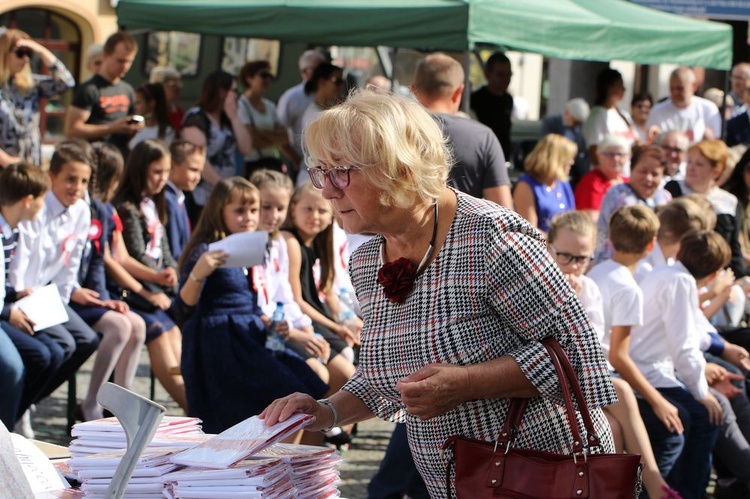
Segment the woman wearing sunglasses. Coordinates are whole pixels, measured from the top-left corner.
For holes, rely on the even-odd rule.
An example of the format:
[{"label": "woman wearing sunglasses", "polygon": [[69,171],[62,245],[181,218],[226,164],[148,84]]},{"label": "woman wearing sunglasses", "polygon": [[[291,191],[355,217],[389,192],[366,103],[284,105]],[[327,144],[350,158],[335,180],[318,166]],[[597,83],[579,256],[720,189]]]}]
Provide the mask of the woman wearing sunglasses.
[{"label": "woman wearing sunglasses", "polygon": [[[23,160],[41,166],[40,99],[51,97],[73,87],[75,83],[73,76],[53,53],[32,39],[25,32],[14,29],[8,29],[0,33],[0,168]],[[30,60],[35,53],[49,70],[49,75],[32,74]]]},{"label": "woman wearing sunglasses", "polygon": [[[248,61],[240,70],[239,79],[245,85],[245,89],[238,102],[238,115],[240,120],[247,128],[251,136],[254,147],[250,154],[245,156],[245,166],[244,174],[247,179],[256,170],[263,168],[289,173],[297,170],[301,158],[289,143],[289,138],[285,128],[280,124],[276,112],[276,107],[273,102],[264,97],[274,78],[269,62],[264,60]],[[279,152],[293,164],[289,170],[280,157]]]},{"label": "woman wearing sunglasses", "polygon": [[[345,87],[345,81],[343,75],[343,68],[329,63],[322,63],[315,68],[311,78],[305,84],[304,90],[307,95],[314,95],[314,99],[309,105],[302,116],[301,121],[302,125],[300,130],[303,130],[322,112],[341,102],[343,98]],[[310,179],[306,168],[301,168],[296,181],[297,186]]]}]

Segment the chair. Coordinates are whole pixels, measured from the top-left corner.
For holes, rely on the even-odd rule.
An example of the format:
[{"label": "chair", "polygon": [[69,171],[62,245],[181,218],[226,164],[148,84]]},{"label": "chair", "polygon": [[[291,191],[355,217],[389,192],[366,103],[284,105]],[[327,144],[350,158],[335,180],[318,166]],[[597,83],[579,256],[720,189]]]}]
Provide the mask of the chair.
[{"label": "chair", "polygon": [[148,399],[112,383],[108,382],[100,390],[97,397],[98,402],[117,417],[126,432],[127,450],[119,464],[106,493],[107,499],[119,499],[123,497],[127,485],[143,451],[152,440],[166,411],[164,407]]}]

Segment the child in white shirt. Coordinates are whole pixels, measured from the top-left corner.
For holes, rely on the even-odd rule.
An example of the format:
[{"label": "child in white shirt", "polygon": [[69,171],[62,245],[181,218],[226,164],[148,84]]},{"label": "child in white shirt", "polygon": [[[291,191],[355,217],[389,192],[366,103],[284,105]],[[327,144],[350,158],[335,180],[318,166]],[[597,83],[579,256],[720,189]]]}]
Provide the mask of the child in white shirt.
[{"label": "child in white shirt", "polygon": [[[600,339],[604,336],[604,317],[602,296],[595,282],[590,278],[583,274],[594,253],[597,229],[595,224],[587,214],[581,211],[571,211],[554,216],[549,229],[548,238],[548,249],[576,293]],[[619,399],[619,403],[603,408],[610,423],[618,452],[626,451],[640,454],[643,467],[643,485],[651,498],[670,497],[671,491],[659,472],[646,429],[640,416],[636,399],[631,387],[621,378],[613,377],[612,381]]]},{"label": "child in white shirt", "polygon": [[722,407],[709,390],[705,374],[705,361],[700,345],[702,333],[697,328],[700,313],[697,287],[712,279],[718,271],[728,263],[731,253],[726,241],[714,232],[694,231],[683,236],[675,265],[655,268],[642,283],[645,307],[643,325],[633,329],[630,353],[634,361],[649,383],[679,411],[679,419],[684,425],[684,434],[660,418],[652,405],[640,401],[641,414],[646,425],[662,473],[684,498],[702,498],[709,478],[713,450],[722,420]]},{"label": "child in white shirt", "polygon": [[44,398],[71,377],[97,348],[99,344],[98,335],[67,305],[71,301],[81,304],[102,304],[93,291],[81,288],[78,282],[78,272],[85,243],[88,239],[91,220],[89,207],[82,198],[87,188],[92,172],[91,148],[88,143],[78,140],[67,140],[58,145],[51,159],[49,171],[51,185],[44,198],[44,204],[34,220],[25,220],[18,224],[19,234],[18,245],[8,273],[8,282],[18,292],[29,289],[36,289],[51,283],[56,285],[70,320],[62,324],[50,327],[46,331],[62,348],[64,355],[63,364],[38,398]]}]

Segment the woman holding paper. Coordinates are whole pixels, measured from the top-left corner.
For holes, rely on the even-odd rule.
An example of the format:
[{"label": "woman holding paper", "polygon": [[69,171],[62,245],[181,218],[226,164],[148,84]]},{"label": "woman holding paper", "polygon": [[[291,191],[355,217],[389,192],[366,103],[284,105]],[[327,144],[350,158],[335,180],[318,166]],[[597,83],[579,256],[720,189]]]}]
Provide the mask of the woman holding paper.
[{"label": "woman holding paper", "polygon": [[207,201],[202,216],[181,256],[180,267],[181,286],[177,304],[184,321],[182,369],[187,391],[188,415],[201,418],[205,432],[218,433],[249,417],[260,413],[266,405],[276,398],[298,391],[316,397],[324,395],[329,388],[308,366],[302,358],[288,348],[280,352],[273,352],[265,347],[268,329],[273,328],[284,338],[290,329],[285,321],[274,324],[258,305],[255,269],[227,266],[229,255],[222,250],[209,250],[209,245],[230,235],[253,231],[258,226],[260,198],[257,188],[241,177],[233,177],[217,182]]},{"label": "woman holding paper", "polygon": [[379,234],[353,252],[349,269],[363,315],[359,364],[353,378],[331,398],[318,401],[306,394],[294,394],[275,401],[260,415],[269,426],[300,412],[316,416],[311,431],[377,417],[406,424],[411,452],[432,497],[446,497],[446,468],[439,449],[451,435],[487,440],[495,438],[507,415],[511,396],[531,398],[516,441],[520,446],[559,453],[568,452],[572,442],[554,367],[541,341],[548,336],[556,338],[575,368],[605,453],[614,451],[611,433],[601,408],[616,401],[607,366],[596,336],[577,297],[547,252],[541,235],[520,216],[493,203],[466,195],[446,186],[452,157],[439,126],[423,107],[400,96],[363,91],[353,94],[347,101],[324,112],[304,130],[310,179],[332,203],[348,232]]},{"label": "woman holding paper", "polygon": [[170,171],[170,155],[165,146],[154,140],[145,140],[137,145],[128,156],[122,181],[113,201],[122,222],[122,236],[129,255],[140,263],[140,272],[131,272],[148,290],[163,299],[156,300],[157,306],[135,294],[128,294],[125,300],[137,314],[143,318],[146,324],[146,341],[152,370],[157,378],[174,400],[186,411],[187,407],[183,377],[170,371],[180,366],[182,339],[180,329],[166,312],[170,306],[177,282],[176,262],[172,256],[164,228],[166,211],[163,191]]}]

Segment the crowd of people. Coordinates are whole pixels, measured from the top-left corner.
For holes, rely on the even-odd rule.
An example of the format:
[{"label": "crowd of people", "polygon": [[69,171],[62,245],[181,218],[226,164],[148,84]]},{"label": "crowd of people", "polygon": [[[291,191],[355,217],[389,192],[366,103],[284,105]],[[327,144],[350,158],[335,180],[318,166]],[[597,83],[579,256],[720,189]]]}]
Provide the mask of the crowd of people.
[{"label": "crowd of people", "polygon": [[[132,385],[144,343],[154,375],[185,413],[202,418],[205,431],[219,432],[260,411],[275,398],[299,390],[319,397],[338,390],[353,374],[361,320],[345,321],[336,294],[349,290],[347,240],[334,219],[331,206],[307,181],[293,187],[301,162],[272,102],[262,97],[272,76],[267,61],[248,61],[238,78],[221,70],[206,77],[197,105],[184,111],[179,104],[180,74],[168,68],[156,68],[148,81],[135,89],[123,80],[137,54],[137,42],[125,32],[113,33],[102,46],[92,46],[88,56],[93,77],[77,86],[65,120],[66,139],[57,144],[47,171],[42,173],[39,100],[72,88],[75,82],[69,72],[53,54],[19,30],[5,30],[0,38],[3,49],[0,121],[3,125],[1,221],[5,254],[0,364],[10,403],[4,404],[0,418],[7,427],[33,437],[29,408],[65,382],[96,351],[89,388],[75,412],[82,421],[101,418],[104,413],[95,396],[108,378],[127,388]],[[271,238],[267,264],[252,268],[222,268],[226,254],[208,251],[206,246],[233,233],[267,230]],[[49,283],[56,284],[68,321],[42,330],[13,303]],[[331,107],[343,93],[341,68],[311,73],[310,107]],[[323,436],[307,435],[308,442],[322,444],[325,437],[338,446],[350,441],[350,428],[333,428]],[[37,53],[51,71],[47,78],[31,74],[30,58]],[[281,335],[285,345],[282,352],[266,349],[266,336]],[[312,51],[303,58],[321,66],[324,56]],[[271,321],[278,304],[283,304],[284,319]],[[246,86],[241,98],[238,80]]]},{"label": "crowd of people", "polygon": [[[507,169],[513,99],[507,91],[512,74],[509,58],[497,52],[485,64],[486,85],[471,94],[476,121],[459,111],[466,77],[460,63],[445,54],[429,54],[416,67],[409,99],[391,94],[381,81],[347,95],[344,69],[312,49],[298,60],[302,82],[285,92],[276,104],[264,96],[274,76],[268,61],[248,61],[236,76],[219,69],[207,75],[194,107],[181,108],[179,72],[159,67],[136,89],[123,80],[139,50],[133,37],[120,31],[89,51],[93,76],[77,86],[65,120],[66,139],[57,145],[46,172],[41,172],[40,100],[75,87],[72,75],[53,54],[18,29],[0,34],[0,217],[5,263],[0,269],[0,384],[9,401],[0,406],[0,419],[8,428],[31,437],[30,407],[54,391],[96,352],[89,388],[76,413],[84,421],[103,417],[96,392],[109,379],[130,388],[145,343],[154,375],[186,414],[201,418],[206,432],[219,432],[258,413],[270,424],[301,411],[317,416],[312,430],[292,437],[297,442],[347,444],[353,424],[375,416],[399,422],[382,464],[370,486],[371,498],[445,496],[445,468],[439,445],[453,433],[487,439],[500,429],[511,397],[532,397],[518,440],[528,447],[561,452],[571,447],[558,383],[540,340],[556,337],[576,368],[605,450],[641,454],[645,492],[650,498],[702,498],[713,466],[721,487],[747,493],[750,482],[750,410],[746,382],[750,331],[742,327],[750,276],[750,153],[739,152],[750,139],[750,65],[738,65],[732,73],[734,107],[724,143],[718,106],[696,94],[695,73],[684,66],[670,74],[670,96],[656,104],[649,94],[634,95],[629,112],[620,108],[625,90],[621,73],[608,67],[598,75],[594,102],[572,99],[561,115],[545,118],[542,135],[513,187]],[[266,262],[251,268],[225,266],[228,254],[208,246],[229,236],[258,230],[268,233]],[[49,283],[55,284],[69,320],[41,330],[14,303]],[[50,70],[45,77],[31,74],[30,59],[35,53]]]}]

